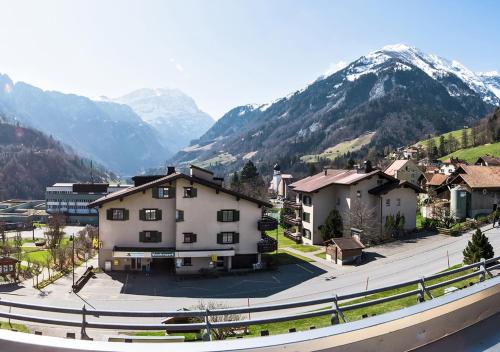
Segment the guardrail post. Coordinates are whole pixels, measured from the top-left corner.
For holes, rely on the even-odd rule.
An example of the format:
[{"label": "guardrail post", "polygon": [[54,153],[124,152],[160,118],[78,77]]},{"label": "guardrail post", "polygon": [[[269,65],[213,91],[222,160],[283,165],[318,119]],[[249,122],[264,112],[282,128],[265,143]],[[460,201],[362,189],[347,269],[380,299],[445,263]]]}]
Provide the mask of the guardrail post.
[{"label": "guardrail post", "polygon": [[486,272],[486,267],[485,258],[481,258],[480,261],[480,282],[483,282],[485,280],[486,276],[487,275],[485,275],[487,271]]},{"label": "guardrail post", "polygon": [[340,323],[340,321],[339,317],[341,317],[344,322],[346,323],[347,321],[341,310],[338,305],[338,296],[335,294],[334,294],[332,307],[335,311],[336,312],[332,313],[331,319],[331,323],[332,325],[336,325]]},{"label": "guardrail post", "polygon": [[82,315],[81,334],[81,339],[84,340],[88,340],[90,339],[86,332],[86,328],[87,322],[86,320],[87,310],[85,305],[83,305],[82,310]]},{"label": "guardrail post", "polygon": [[433,299],[433,297],[431,293],[427,288],[425,284],[425,277],[421,277],[420,281],[418,284],[418,288],[420,291],[420,292],[417,297],[417,302],[420,303],[424,302],[425,300],[425,293],[431,299]]},{"label": "guardrail post", "polygon": [[209,318],[210,316],[208,305],[207,304],[205,311],[205,323],[206,327],[205,332],[204,332],[202,337],[203,341],[211,341],[212,338],[211,333],[211,326]]}]

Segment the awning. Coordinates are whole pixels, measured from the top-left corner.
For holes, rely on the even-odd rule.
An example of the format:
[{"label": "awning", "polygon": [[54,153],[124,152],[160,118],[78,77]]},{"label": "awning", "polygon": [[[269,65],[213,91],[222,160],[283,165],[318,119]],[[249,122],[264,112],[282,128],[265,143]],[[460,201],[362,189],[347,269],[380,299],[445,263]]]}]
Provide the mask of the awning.
[{"label": "awning", "polygon": [[212,257],[217,256],[221,257],[228,256],[232,256],[236,255],[234,249],[216,249],[212,250],[203,250],[195,251],[197,250],[189,251],[176,251],[174,255],[178,258],[195,257]]}]

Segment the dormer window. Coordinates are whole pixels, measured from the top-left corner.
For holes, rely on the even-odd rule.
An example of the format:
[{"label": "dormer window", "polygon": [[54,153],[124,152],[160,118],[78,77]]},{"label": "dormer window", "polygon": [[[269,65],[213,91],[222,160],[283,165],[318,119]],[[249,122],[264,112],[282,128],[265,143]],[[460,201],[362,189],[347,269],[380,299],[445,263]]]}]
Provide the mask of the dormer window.
[{"label": "dormer window", "polygon": [[193,198],[197,197],[197,189],[193,187],[184,187],[184,198]]}]

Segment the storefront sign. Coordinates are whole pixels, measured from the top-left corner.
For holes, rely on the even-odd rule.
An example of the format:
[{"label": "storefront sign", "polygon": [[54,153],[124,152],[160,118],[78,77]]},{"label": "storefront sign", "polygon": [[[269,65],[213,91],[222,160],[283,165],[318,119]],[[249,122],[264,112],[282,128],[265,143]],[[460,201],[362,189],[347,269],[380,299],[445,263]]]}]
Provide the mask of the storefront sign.
[{"label": "storefront sign", "polygon": [[151,252],[151,257],[154,258],[173,258],[175,256],[175,252]]}]

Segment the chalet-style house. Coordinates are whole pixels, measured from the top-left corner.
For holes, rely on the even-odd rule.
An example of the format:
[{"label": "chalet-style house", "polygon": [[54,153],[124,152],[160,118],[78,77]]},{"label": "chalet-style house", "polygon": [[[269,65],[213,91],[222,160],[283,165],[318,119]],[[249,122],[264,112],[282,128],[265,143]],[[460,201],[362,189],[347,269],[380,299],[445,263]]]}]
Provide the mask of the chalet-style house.
[{"label": "chalet-style house", "polygon": [[395,160],[392,164],[388,166],[384,172],[388,175],[396,178],[401,181],[407,181],[419,186],[419,181],[423,173],[422,173],[421,169],[417,166],[413,160],[407,160],[403,159],[401,160]]},{"label": "chalet-style house", "polygon": [[450,175],[456,171],[459,167],[463,165],[468,165],[463,161],[453,157],[443,161],[440,167],[439,172],[446,175]]},{"label": "chalet-style house", "polygon": [[497,209],[500,199],[500,167],[496,166],[462,165],[450,176],[445,184],[435,190],[438,197],[445,199],[449,199],[450,213],[454,218],[473,218],[482,214],[488,214]]},{"label": "chalet-style house", "polygon": [[500,166],[500,158],[494,156],[486,155],[478,158],[478,159],[475,163],[475,165],[488,166]]},{"label": "chalet-style house", "polygon": [[293,183],[290,186],[296,194],[295,199],[285,202],[285,206],[293,211],[293,215],[284,216],[285,223],[291,226],[284,234],[288,237],[306,244],[319,244],[323,243],[321,228],[330,212],[335,208],[342,217],[343,236],[350,236],[351,228],[361,228],[365,233],[361,235],[360,240],[365,243],[373,241],[366,237],[369,231],[373,233],[380,239],[385,236],[384,227],[388,215],[395,216],[399,213],[405,217],[404,230],[415,230],[416,221],[417,194],[424,191],[421,188],[407,181],[401,181],[379,170],[371,168],[366,162],[364,168],[355,170],[326,169],[320,173],[303,179]]},{"label": "chalet-style house", "polygon": [[136,271],[165,270],[181,274],[191,274],[206,270],[228,270],[240,268],[248,268],[261,263],[261,253],[276,250],[276,242],[264,234],[265,230],[275,229],[278,221],[263,216],[265,207],[271,207],[270,203],[224,188],[222,184],[223,180],[214,176],[212,172],[191,165],[189,175],[177,172],[171,167],[166,175],[150,176],[138,176],[134,178],[134,186],[105,196],[89,204],[90,207],[97,207],[99,214],[99,266],[106,270],[129,270]]}]

